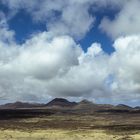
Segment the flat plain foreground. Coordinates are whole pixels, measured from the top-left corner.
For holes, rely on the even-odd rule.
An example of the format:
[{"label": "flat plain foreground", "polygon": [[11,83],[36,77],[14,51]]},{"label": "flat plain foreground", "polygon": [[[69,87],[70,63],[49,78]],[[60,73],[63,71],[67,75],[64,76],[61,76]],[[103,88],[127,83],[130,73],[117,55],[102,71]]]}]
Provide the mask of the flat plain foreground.
[{"label": "flat plain foreground", "polygon": [[6,130],[0,131],[0,139],[3,140],[134,140],[140,140],[140,135],[138,134],[133,134],[129,135],[126,133],[120,135],[114,134],[108,134],[104,131],[100,130],[76,130],[72,131],[68,130],[54,130],[49,129],[51,130],[38,130],[30,132],[28,131],[10,130]]},{"label": "flat plain foreground", "polygon": [[29,109],[25,110],[0,110],[0,140],[140,140],[140,112],[103,112],[85,113],[85,114],[67,111],[65,110],[50,110],[46,109],[42,110],[36,110]]}]

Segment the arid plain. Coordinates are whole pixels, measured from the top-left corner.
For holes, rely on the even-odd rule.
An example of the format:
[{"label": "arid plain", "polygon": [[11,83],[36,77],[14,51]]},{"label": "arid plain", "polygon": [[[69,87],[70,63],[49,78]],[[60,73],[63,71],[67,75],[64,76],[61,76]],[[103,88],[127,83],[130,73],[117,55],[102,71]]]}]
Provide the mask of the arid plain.
[{"label": "arid plain", "polygon": [[[140,110],[137,108],[131,108],[124,105],[120,105],[115,107],[111,105],[101,105],[93,104],[87,101],[83,101],[75,105],[71,106],[70,102],[63,100],[57,99],[57,101],[55,100],[48,105],[32,108],[25,108],[3,109],[0,110],[0,140],[140,140]],[[16,106],[20,104],[20,105],[23,103],[16,103]],[[66,106],[61,107],[62,104]]]}]

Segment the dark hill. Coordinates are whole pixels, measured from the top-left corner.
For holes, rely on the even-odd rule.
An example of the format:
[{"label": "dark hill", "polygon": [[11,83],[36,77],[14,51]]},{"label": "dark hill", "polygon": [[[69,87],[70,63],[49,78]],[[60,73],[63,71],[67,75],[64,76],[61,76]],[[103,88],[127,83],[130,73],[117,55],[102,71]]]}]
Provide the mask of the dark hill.
[{"label": "dark hill", "polygon": [[122,104],[118,104],[118,105],[114,107],[114,109],[123,110],[131,110],[132,108],[132,107]]},{"label": "dark hill", "polygon": [[80,110],[82,113],[82,111],[85,112],[83,111],[88,112],[92,112],[100,110],[104,110],[111,109],[115,106],[107,104],[96,104],[87,100],[83,100],[77,104],[74,108],[76,110]]},{"label": "dark hill", "polygon": [[79,102],[74,108],[75,109],[91,109],[97,105],[87,100],[83,100]]},{"label": "dark hill", "polygon": [[13,109],[26,108],[31,108],[42,107],[43,105],[44,104],[40,104],[34,103],[35,104],[31,103],[20,102],[16,102],[14,103],[8,103],[0,106],[0,109]]},{"label": "dark hill", "polygon": [[71,102],[66,99],[62,98],[56,98],[54,99],[47,104],[46,105],[46,106],[51,107],[72,107],[78,104],[75,102]]}]

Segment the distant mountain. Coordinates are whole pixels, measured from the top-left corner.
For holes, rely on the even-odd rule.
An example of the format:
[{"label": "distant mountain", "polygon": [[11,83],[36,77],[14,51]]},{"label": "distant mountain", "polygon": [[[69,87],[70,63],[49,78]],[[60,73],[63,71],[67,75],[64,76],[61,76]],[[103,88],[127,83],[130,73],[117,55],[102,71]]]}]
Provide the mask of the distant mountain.
[{"label": "distant mountain", "polygon": [[87,100],[83,100],[77,104],[74,108],[74,109],[81,110],[92,111],[96,111],[101,110],[110,109],[114,107],[113,105],[105,104],[96,104]]},{"label": "distant mountain", "polygon": [[122,104],[118,104],[118,105],[114,107],[114,109],[123,110],[129,110],[134,109],[132,107]]},{"label": "distant mountain", "polygon": [[56,98],[54,99],[48,103],[47,102],[46,106],[51,107],[72,107],[78,104],[75,102],[71,102],[66,99],[62,98]]},{"label": "distant mountain", "polygon": [[97,105],[95,104],[94,104],[91,102],[87,100],[83,100],[77,104],[74,108],[75,109],[91,109]]},{"label": "distant mountain", "polygon": [[140,110],[140,106],[137,106],[133,109]]},{"label": "distant mountain", "polygon": [[0,106],[0,109],[13,109],[26,108],[34,108],[41,107],[44,105],[42,104],[32,103],[18,102],[19,101],[12,103],[8,103]]},{"label": "distant mountain", "polygon": [[23,102],[8,103],[4,105],[0,105],[0,109],[33,109],[31,108],[36,109],[54,109],[52,108],[59,109],[66,109],[70,110],[75,113],[86,113],[103,112],[110,112],[115,111],[113,112],[121,111],[125,111],[140,110],[140,107],[137,107],[133,108],[129,106],[122,104],[120,104],[116,106],[108,104],[96,104],[92,102],[87,100],[83,100],[77,103],[75,102],[71,102],[66,99],[62,98],[56,98],[46,104],[29,103]]},{"label": "distant mountain", "polygon": [[85,99],[79,102],[80,105],[90,105],[94,103]]}]

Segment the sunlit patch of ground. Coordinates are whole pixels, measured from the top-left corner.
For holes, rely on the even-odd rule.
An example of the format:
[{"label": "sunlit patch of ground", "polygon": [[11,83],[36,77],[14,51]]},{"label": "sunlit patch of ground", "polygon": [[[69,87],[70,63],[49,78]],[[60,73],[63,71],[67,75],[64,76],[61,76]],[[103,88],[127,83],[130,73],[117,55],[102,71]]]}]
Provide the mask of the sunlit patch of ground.
[{"label": "sunlit patch of ground", "polygon": [[72,131],[68,130],[54,130],[49,129],[51,130],[41,130],[27,131],[9,130],[0,130],[0,140],[140,140],[140,134],[126,135],[125,134],[119,135],[109,134],[102,130],[76,130]]}]

